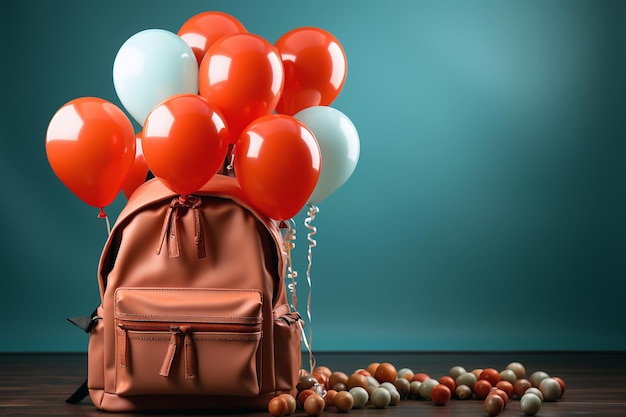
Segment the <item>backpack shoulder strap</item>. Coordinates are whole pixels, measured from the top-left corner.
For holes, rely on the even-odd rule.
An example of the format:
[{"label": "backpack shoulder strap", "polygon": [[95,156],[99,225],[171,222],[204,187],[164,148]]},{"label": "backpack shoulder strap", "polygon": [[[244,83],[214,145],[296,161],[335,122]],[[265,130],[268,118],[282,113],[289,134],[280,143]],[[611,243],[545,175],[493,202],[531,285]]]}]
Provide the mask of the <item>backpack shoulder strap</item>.
[{"label": "backpack shoulder strap", "polygon": [[71,404],[77,404],[89,395],[88,382],[88,380],[85,380],[82,384],[71,396],[66,399],[66,403]]}]

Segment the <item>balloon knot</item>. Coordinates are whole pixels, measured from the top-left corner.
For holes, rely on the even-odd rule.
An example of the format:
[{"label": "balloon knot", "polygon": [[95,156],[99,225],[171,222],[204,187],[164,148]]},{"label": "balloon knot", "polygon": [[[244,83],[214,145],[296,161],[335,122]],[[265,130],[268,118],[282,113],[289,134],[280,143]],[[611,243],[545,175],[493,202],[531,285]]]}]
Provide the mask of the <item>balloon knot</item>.
[{"label": "balloon knot", "polygon": [[99,211],[98,218],[107,218],[107,215],[102,207],[101,209],[100,207]]},{"label": "balloon knot", "polygon": [[281,229],[287,229],[289,228],[285,221],[283,219],[281,222],[280,220],[279,227]]}]

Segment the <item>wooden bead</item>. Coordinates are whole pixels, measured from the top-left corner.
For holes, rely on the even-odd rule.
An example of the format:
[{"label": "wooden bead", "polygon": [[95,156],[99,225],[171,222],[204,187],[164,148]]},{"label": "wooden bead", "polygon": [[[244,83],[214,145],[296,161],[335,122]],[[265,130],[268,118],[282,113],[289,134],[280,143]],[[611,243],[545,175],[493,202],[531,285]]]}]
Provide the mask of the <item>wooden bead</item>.
[{"label": "wooden bead", "polygon": [[542,403],[540,399],[535,394],[529,393],[530,394],[525,394],[521,397],[520,401],[520,405],[522,412],[526,414],[531,416],[536,414],[540,410]]},{"label": "wooden bead", "polygon": [[539,384],[538,388],[542,393],[544,397],[544,401],[550,402],[555,401],[561,396],[561,387],[559,383],[555,379],[551,378],[544,378]]},{"label": "wooden bead", "polygon": [[484,402],[484,409],[486,413],[490,416],[497,416],[503,411],[504,407],[504,401],[498,394],[488,395]]},{"label": "wooden bead", "polygon": [[334,406],[341,412],[348,412],[353,408],[354,404],[354,400],[353,395],[346,391],[339,391],[335,396],[333,400]]},{"label": "wooden bead", "polygon": [[373,406],[377,408],[386,408],[390,404],[391,400],[391,395],[388,389],[381,387],[377,387],[379,388],[374,389],[370,397],[370,400]]},{"label": "wooden bead", "polygon": [[287,415],[288,409],[289,411],[289,406],[285,398],[280,398],[282,397],[278,396],[271,399],[268,405],[268,410],[270,414],[274,417],[281,417]]},{"label": "wooden bead", "polygon": [[305,413],[309,416],[319,416],[324,411],[325,407],[325,400],[318,394],[314,393],[306,398],[304,402],[304,409]]}]

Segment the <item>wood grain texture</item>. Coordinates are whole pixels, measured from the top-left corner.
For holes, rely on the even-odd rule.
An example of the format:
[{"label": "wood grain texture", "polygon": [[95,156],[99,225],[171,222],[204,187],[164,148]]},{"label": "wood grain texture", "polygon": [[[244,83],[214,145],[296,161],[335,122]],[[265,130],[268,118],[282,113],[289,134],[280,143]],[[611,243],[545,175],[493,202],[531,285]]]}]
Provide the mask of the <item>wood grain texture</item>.
[{"label": "wood grain texture", "polygon": [[[424,372],[435,378],[442,376],[454,365],[460,365],[468,369],[492,367],[502,369],[513,360],[524,363],[528,374],[542,369],[553,376],[559,376],[565,380],[567,387],[565,395],[556,402],[545,402],[537,415],[543,417],[566,416],[626,416],[626,353],[612,352],[559,352],[437,353],[409,352],[327,353],[316,353],[317,364],[348,373],[360,368],[365,368],[370,362],[390,362],[398,368],[408,367],[417,372]],[[101,417],[105,414],[95,409],[88,398],[78,405],[65,404],[65,399],[86,379],[87,359],[85,354],[0,354],[0,416],[96,416]],[[486,416],[482,401],[474,399],[468,400],[453,399],[447,406],[436,406],[426,400],[404,399],[398,405],[381,410],[368,407],[358,410],[352,410],[348,415],[355,417],[362,416]],[[513,399],[501,416],[523,416],[518,399]],[[329,408],[323,415],[338,415],[337,409]],[[265,412],[245,414],[251,416],[270,416]],[[130,416],[134,414],[112,414],[119,417]],[[308,363],[308,355],[304,354],[304,364]],[[297,411],[296,415],[306,416],[303,411]],[[167,414],[172,416],[189,414]],[[208,415],[204,412],[195,415]],[[210,413],[215,417],[221,414]]]}]

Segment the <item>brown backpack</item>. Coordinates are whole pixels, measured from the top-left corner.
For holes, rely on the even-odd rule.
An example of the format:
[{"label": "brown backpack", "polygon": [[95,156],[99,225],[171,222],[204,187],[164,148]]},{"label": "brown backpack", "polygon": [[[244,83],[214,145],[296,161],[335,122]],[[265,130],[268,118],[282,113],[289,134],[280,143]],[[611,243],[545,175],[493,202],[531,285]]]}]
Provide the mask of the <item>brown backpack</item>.
[{"label": "brown backpack", "polygon": [[285,263],[281,234],[276,222],[253,210],[234,178],[217,175],[195,195],[178,196],[153,178],[135,191],[120,214],[103,250],[98,271],[101,303],[85,327],[90,333],[88,352],[88,381],[68,402],[79,402],[88,393],[96,408],[108,411],[178,410],[185,409],[265,409],[271,398],[282,393],[294,393],[301,364],[300,316],[288,305],[284,281]]}]

